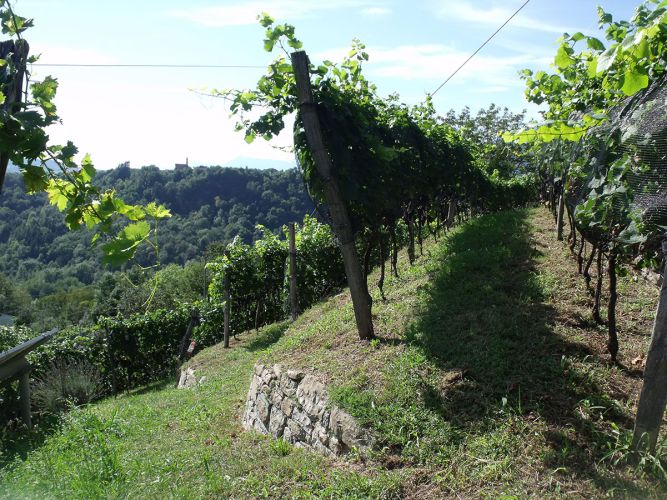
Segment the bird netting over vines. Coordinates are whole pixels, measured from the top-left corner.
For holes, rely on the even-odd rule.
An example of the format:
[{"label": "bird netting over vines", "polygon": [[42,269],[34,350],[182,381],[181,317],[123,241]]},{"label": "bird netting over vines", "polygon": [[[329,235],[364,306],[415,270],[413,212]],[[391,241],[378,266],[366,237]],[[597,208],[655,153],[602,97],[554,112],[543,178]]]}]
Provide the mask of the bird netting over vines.
[{"label": "bird netting over vines", "polygon": [[588,132],[582,142],[570,143],[565,159],[570,166],[566,170],[567,179],[565,190],[567,204],[579,229],[586,238],[605,247],[614,239],[627,244],[643,244],[646,250],[654,250],[667,228],[667,79],[661,78],[645,90],[625,100],[608,113],[608,119]]}]

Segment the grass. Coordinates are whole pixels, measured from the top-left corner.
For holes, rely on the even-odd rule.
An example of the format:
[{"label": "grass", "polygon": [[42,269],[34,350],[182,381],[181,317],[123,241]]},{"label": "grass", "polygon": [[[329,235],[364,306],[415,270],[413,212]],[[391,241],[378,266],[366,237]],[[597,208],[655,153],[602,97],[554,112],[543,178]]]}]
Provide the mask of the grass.
[{"label": "grass", "polygon": [[[377,340],[367,344],[357,341],[348,294],[336,295],[302,314],[294,324],[280,323],[246,335],[228,351],[217,346],[202,352],[190,363],[206,381],[193,390],[177,390],[169,383],[128,394],[70,413],[57,428],[33,439],[31,452],[8,461],[0,473],[0,498],[54,497],[63,498],[172,496],[177,497],[412,497],[417,498],[501,496],[573,497],[624,496],[659,499],[667,493],[660,467],[636,468],[623,460],[641,381],[637,374],[647,342],[658,291],[633,275],[620,279],[619,320],[622,367],[610,364],[604,351],[606,330],[590,321],[591,298],[565,245],[554,240],[550,215],[542,209],[489,215],[469,221],[437,243],[429,241],[416,265],[411,268],[402,254],[399,263],[399,278],[387,279],[385,302],[373,291]],[[255,434],[241,432],[239,418],[254,362],[262,361],[311,370],[329,384],[333,399],[376,432],[381,447],[370,456],[331,460]]]}]

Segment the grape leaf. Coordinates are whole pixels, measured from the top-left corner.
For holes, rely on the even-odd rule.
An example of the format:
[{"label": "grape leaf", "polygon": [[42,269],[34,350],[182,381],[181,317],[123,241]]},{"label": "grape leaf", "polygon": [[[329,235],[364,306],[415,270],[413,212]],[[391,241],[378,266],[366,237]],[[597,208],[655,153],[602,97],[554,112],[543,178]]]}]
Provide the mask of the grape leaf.
[{"label": "grape leaf", "polygon": [[630,69],[624,73],[624,81],[622,89],[625,95],[630,96],[647,87],[649,83],[649,79],[647,74],[641,70],[635,69]]},{"label": "grape leaf", "polygon": [[115,238],[102,246],[104,254],[103,261],[115,266],[123,264],[133,257],[137,247],[147,238],[150,233],[150,225],[145,221],[141,221],[129,225],[122,229]]}]

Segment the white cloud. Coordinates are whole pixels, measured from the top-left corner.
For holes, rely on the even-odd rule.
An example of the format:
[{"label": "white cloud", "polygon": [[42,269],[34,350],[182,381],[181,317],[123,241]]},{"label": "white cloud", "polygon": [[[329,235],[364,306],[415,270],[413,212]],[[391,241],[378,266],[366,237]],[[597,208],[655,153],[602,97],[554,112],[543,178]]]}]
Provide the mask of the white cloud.
[{"label": "white cloud", "polygon": [[[367,64],[368,72],[371,77],[384,77],[409,81],[424,81],[425,85],[434,86],[433,82],[441,82],[450,75],[471,55],[443,44],[423,44],[391,47],[367,47],[370,58]],[[448,85],[466,85],[478,92],[493,92],[492,88],[498,89],[519,88],[523,85],[516,72],[524,67],[544,67],[545,60],[529,54],[519,53],[518,54],[504,57],[477,55],[462,68]],[[316,54],[315,58],[340,61],[347,51],[341,47]]]},{"label": "white cloud", "polygon": [[382,7],[370,7],[361,10],[361,14],[367,16],[371,16],[375,17],[391,15],[392,11],[390,9]]},{"label": "white cloud", "polygon": [[[501,7],[480,7],[479,2],[471,3],[460,0],[443,0],[438,3],[437,14],[440,18],[448,19],[453,18],[461,21],[499,27],[513,14],[514,10]],[[560,34],[567,32],[573,33],[579,30],[572,26],[564,26],[542,21],[519,12],[509,23],[509,26],[545,32]]]},{"label": "white cloud", "polygon": [[307,2],[296,0],[276,0],[272,1],[253,1],[227,5],[188,8],[169,11],[168,15],[189,20],[196,23],[212,27],[233,26],[255,24],[257,15],[262,12],[268,12],[277,19],[285,19],[290,20],[301,19],[313,16],[320,12],[363,6],[369,2],[362,0],[311,0]]}]

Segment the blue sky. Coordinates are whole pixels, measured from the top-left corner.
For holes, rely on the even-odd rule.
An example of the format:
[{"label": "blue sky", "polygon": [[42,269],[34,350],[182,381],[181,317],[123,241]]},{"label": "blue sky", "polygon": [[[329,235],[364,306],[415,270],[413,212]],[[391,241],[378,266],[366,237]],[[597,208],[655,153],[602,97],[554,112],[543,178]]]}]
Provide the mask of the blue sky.
[{"label": "blue sky", "polygon": [[[27,34],[33,53],[42,53],[42,63],[212,64],[265,66],[273,57],[262,49],[263,30],[255,21],[256,14],[266,10],[279,21],[293,24],[313,62],[324,59],[339,60],[354,37],[362,39],[371,57],[364,74],[385,94],[398,91],[405,102],[416,103],[433,90],[525,0],[414,0],[410,2],[386,0],[276,0],[272,1],[206,0],[173,1],[169,0],[117,0],[105,2],[85,0],[15,0],[15,9],[22,15],[35,18],[36,27]],[[82,152],[90,153],[98,168],[111,168],[127,160],[135,167],[152,164],[168,168],[188,157],[191,165],[253,164],[247,158],[292,162],[292,156],[261,140],[248,146],[234,129],[223,102],[197,93],[193,89],[253,87],[263,69],[33,68],[36,80],[48,74],[58,78],[61,87],[56,101],[64,124],[50,130],[53,141],[73,140]],[[511,109],[536,111],[523,100],[523,85],[516,72],[523,68],[548,69],[556,49],[556,41],[563,31],[596,34],[598,3],[617,18],[629,19],[637,2],[629,0],[590,1],[586,0],[534,0],[456,76],[434,98],[439,112],[470,106],[474,111],[493,102]],[[289,133],[274,142],[279,146],[290,145]]]}]

